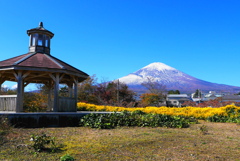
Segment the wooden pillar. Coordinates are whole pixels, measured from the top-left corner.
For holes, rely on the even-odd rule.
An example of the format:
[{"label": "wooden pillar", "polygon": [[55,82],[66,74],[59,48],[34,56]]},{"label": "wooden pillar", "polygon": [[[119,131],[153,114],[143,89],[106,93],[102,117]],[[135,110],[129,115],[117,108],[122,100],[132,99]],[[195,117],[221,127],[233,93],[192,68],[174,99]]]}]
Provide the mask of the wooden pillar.
[{"label": "wooden pillar", "polygon": [[68,86],[68,96],[72,98],[73,96],[73,83],[69,83],[67,84]]},{"label": "wooden pillar", "polygon": [[53,103],[52,98],[52,88],[48,88],[48,92],[47,90],[48,94],[48,100],[47,111],[53,111],[53,106],[52,101]]},{"label": "wooden pillar", "polygon": [[0,84],[2,85],[5,81],[5,80],[0,78]]},{"label": "wooden pillar", "polygon": [[0,94],[2,94],[2,83],[0,81]]},{"label": "wooden pillar", "polygon": [[54,76],[51,74],[49,74],[50,76],[54,81],[54,99],[53,108],[53,112],[57,112],[59,111],[59,107],[58,109],[59,105],[59,84],[61,79],[63,78],[64,74],[61,75],[61,78],[59,73],[55,73],[57,74]]},{"label": "wooden pillar", "polygon": [[55,78],[54,91],[54,101],[53,108],[53,112],[58,112],[59,98],[59,74],[57,73]]},{"label": "wooden pillar", "polygon": [[28,72],[24,74],[23,73],[22,71],[17,71],[17,74],[15,71],[14,76],[16,77],[18,85],[17,83],[17,97],[16,108],[16,112],[23,112],[23,102],[24,86],[24,78],[28,75],[29,75],[30,72]]},{"label": "wooden pillar", "polygon": [[53,102],[52,97],[53,85],[53,81],[51,80],[50,79],[48,83],[45,83],[46,88],[47,86],[48,100],[47,107],[47,111],[53,111]]},{"label": "wooden pillar", "polygon": [[78,96],[77,98],[78,88],[78,81],[75,77],[74,79],[74,97],[76,101],[75,100],[76,104],[75,102],[76,112],[77,110],[77,100]]},{"label": "wooden pillar", "polygon": [[0,95],[2,91],[2,85],[5,81],[4,77],[3,79],[1,72],[0,75]]}]

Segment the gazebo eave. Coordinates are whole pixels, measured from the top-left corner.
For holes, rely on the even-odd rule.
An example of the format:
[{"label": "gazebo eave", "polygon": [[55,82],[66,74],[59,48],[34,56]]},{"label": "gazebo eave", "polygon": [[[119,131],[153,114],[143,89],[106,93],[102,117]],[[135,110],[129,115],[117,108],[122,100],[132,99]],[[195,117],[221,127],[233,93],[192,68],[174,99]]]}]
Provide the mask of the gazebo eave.
[{"label": "gazebo eave", "polygon": [[0,69],[0,73],[4,73],[3,74],[7,72],[7,73],[11,73],[15,71],[21,71],[30,72],[47,73],[56,73],[69,75],[73,76],[78,77],[79,82],[80,82],[88,78],[88,75],[84,73],[80,73],[79,71],[79,73],[67,70],[68,69],[62,69],[46,68],[31,67],[21,66],[9,66],[7,67],[1,67]]}]

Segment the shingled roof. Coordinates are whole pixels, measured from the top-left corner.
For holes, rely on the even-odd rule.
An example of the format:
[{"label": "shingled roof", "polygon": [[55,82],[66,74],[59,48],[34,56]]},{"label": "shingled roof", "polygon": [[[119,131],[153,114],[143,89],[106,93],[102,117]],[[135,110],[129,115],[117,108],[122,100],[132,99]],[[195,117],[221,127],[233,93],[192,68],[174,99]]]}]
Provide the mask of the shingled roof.
[{"label": "shingled roof", "polygon": [[79,81],[81,81],[87,78],[89,74],[84,73],[83,71],[79,70],[68,64],[48,54],[38,53],[28,53],[22,55],[5,60],[4,61],[0,61],[0,71],[5,70],[5,74],[7,69],[8,70],[19,70],[34,71],[38,71],[54,73],[61,73],[70,74],[79,77]]}]

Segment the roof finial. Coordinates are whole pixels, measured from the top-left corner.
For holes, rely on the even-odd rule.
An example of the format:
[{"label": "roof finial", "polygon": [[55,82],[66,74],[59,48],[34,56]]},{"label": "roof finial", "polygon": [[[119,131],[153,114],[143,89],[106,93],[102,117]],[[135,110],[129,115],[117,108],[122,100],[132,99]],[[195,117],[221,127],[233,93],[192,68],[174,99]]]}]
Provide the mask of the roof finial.
[{"label": "roof finial", "polygon": [[43,22],[40,22],[39,25],[39,27],[43,27]]}]

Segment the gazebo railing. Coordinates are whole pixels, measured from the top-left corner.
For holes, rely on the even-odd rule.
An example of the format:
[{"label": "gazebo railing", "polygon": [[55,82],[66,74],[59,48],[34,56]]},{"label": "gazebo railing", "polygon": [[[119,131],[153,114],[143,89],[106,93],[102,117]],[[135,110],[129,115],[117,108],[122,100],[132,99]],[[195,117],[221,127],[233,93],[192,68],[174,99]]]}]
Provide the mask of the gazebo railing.
[{"label": "gazebo railing", "polygon": [[75,112],[77,111],[76,104],[76,99],[71,97],[59,97],[59,107],[58,111],[61,112]]},{"label": "gazebo railing", "polygon": [[16,111],[16,107],[17,95],[0,95],[0,111]]}]

